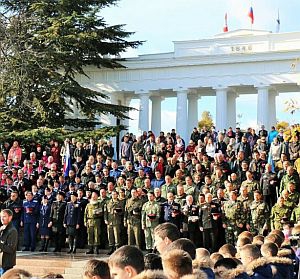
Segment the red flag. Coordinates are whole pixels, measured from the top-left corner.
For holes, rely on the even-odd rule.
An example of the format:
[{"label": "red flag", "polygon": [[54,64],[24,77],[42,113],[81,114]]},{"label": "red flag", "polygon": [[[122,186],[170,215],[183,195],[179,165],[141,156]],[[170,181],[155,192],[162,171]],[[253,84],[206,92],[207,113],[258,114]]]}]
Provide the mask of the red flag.
[{"label": "red flag", "polygon": [[253,9],[251,6],[248,14],[248,16],[249,16],[251,20],[251,24],[255,23],[254,22],[254,14]]},{"label": "red flag", "polygon": [[227,19],[227,13],[225,13],[225,26],[223,28],[223,32],[228,32],[228,28]]}]

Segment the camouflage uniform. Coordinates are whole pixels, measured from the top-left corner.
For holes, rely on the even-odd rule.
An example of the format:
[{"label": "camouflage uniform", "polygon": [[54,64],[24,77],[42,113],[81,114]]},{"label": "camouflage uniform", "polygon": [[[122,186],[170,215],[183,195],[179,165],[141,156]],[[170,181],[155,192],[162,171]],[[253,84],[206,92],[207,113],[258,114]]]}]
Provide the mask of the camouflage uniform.
[{"label": "camouflage uniform", "polygon": [[122,205],[119,199],[115,200],[111,199],[112,200],[108,201],[104,209],[104,219],[107,224],[108,238],[109,242],[109,246],[112,247],[118,248],[120,245],[120,227],[122,224],[122,220],[123,210]]},{"label": "camouflage uniform", "polygon": [[135,178],[134,182],[134,186],[137,188],[143,188],[144,184],[144,182],[146,178],[145,176],[143,177],[139,177],[139,176]]},{"label": "camouflage uniform", "polygon": [[104,209],[103,205],[99,201],[95,202],[90,201],[90,203],[86,206],[85,210],[84,219],[84,223],[87,228],[88,240],[88,245],[93,246],[97,246],[97,249],[100,244],[100,240],[101,222],[101,217],[104,213]]},{"label": "camouflage uniform", "polygon": [[159,204],[155,201],[148,201],[143,205],[142,210],[142,227],[144,230],[146,245],[146,250],[150,250],[154,248],[154,230],[155,228],[159,223],[161,208]]},{"label": "camouflage uniform", "polygon": [[251,199],[253,200],[253,195],[254,191],[258,190],[259,189],[259,185],[258,181],[253,180],[251,181],[246,180],[242,182],[241,186],[246,186],[248,190],[248,194]]},{"label": "camouflage uniform", "polygon": [[238,224],[244,224],[246,220],[245,219],[243,206],[241,202],[237,201],[233,201],[229,200],[224,203],[223,210],[224,210],[223,215],[223,222],[226,226],[225,231],[225,235],[226,243],[228,243],[234,245],[236,244],[237,238],[241,231],[241,228],[238,227]]},{"label": "camouflage uniform", "polygon": [[271,219],[271,228],[272,230],[277,229],[282,230],[284,221],[288,221],[291,213],[289,208],[286,205],[280,206],[277,204],[276,204],[272,207],[270,219]]},{"label": "camouflage uniform", "polygon": [[175,198],[175,202],[179,203],[181,207],[185,205],[186,201],[186,197],[187,195],[185,192],[184,194],[179,196],[180,195],[176,195]]},{"label": "camouflage uniform", "polygon": [[131,196],[131,191],[126,191],[125,193],[125,197],[123,198],[122,199],[119,195],[119,199],[121,206],[122,210],[121,217],[122,222],[121,223],[119,229],[120,227],[120,245],[126,245],[128,240],[127,229],[124,225],[124,220],[125,208],[127,200],[129,195]]},{"label": "camouflage uniform", "polygon": [[192,186],[184,185],[184,191],[186,194],[187,195],[192,195],[194,200],[195,200],[196,196],[195,198],[195,187],[193,184]]},{"label": "camouflage uniform", "polygon": [[185,185],[185,181],[183,176],[181,179],[175,177],[174,179],[173,177],[172,184],[176,186],[179,184]]},{"label": "camouflage uniform", "polygon": [[296,185],[298,191],[299,186],[298,188],[298,185],[299,181],[298,177],[294,174],[295,175],[291,175],[285,174],[282,178],[280,184],[280,192],[281,194],[283,190],[287,190],[287,187],[289,183],[292,183]]},{"label": "camouflage uniform", "polygon": [[167,193],[170,192],[172,192],[175,196],[176,194],[176,187],[172,184],[168,185],[164,184],[161,187],[161,197],[162,197],[166,199],[167,197]]},{"label": "camouflage uniform", "polygon": [[250,205],[250,211],[248,224],[250,224],[250,231],[255,235],[263,235],[263,232],[265,227],[269,227],[270,211],[269,207],[265,202],[261,201],[253,201]]},{"label": "camouflage uniform", "polygon": [[[250,213],[250,206],[253,201],[253,198],[249,197],[249,195],[248,195],[245,197],[240,195],[237,199],[239,201],[240,201],[243,206],[244,214],[244,215],[247,219]],[[243,228],[246,229],[246,227]]]},{"label": "camouflage uniform", "polygon": [[291,221],[296,225],[300,220],[300,206],[297,206],[297,207],[293,209],[291,216]]},{"label": "camouflage uniform", "polygon": [[292,202],[293,202],[295,208],[296,205],[298,205],[300,197],[300,196],[299,192],[293,191],[295,192],[289,192],[289,195],[288,200]]},{"label": "camouflage uniform", "polygon": [[127,226],[128,238],[128,245],[134,245],[136,244],[140,249],[141,247],[141,214],[143,203],[142,199],[136,198],[132,198],[127,200],[125,208],[124,221],[124,225]]},{"label": "camouflage uniform", "polygon": [[[101,217],[100,215],[100,228],[101,226],[100,235],[100,248],[104,249],[107,248],[108,242],[108,238],[107,225],[105,224],[104,215],[104,213]],[[103,199],[104,198],[99,197],[98,200],[100,204],[100,205],[103,209],[104,210],[106,206],[106,205],[110,199],[110,198],[107,197]]]}]

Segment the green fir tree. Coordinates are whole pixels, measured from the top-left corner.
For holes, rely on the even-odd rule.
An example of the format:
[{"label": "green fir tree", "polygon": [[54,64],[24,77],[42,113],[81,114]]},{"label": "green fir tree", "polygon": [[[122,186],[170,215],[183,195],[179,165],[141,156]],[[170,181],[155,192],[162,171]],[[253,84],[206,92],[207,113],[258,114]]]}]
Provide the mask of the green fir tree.
[{"label": "green fir tree", "polygon": [[[124,25],[109,26],[101,15],[101,10],[106,7],[115,4],[116,0],[0,0],[0,131],[22,131],[42,127],[55,128],[68,127],[92,129],[98,124],[97,115],[102,114],[112,114],[121,119],[126,118],[126,113],[131,109],[128,107],[108,104],[103,100],[108,97],[103,93],[81,86],[76,78],[80,75],[86,75],[85,67],[92,66],[103,68],[116,68],[123,67],[119,55],[128,48],[135,48],[141,45],[141,41],[129,41],[125,40],[133,33],[124,31]],[[76,119],[70,117],[77,109],[84,118]]]}]

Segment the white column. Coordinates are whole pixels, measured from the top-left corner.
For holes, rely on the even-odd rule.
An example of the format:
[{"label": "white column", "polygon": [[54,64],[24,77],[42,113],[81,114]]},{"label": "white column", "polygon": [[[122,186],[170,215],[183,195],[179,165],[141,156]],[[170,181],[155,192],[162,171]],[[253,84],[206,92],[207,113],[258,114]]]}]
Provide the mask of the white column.
[{"label": "white column", "polygon": [[[129,119],[122,119],[120,122],[121,125],[125,126],[126,130],[122,130],[120,133],[120,140],[126,133],[130,132],[129,121]],[[125,106],[129,106],[130,105],[131,97],[127,97],[125,94],[121,94],[123,95],[120,95],[118,103],[121,105]],[[126,115],[129,116],[129,112],[127,112]]]},{"label": "white column", "polygon": [[[113,92],[110,96],[110,104],[117,105],[118,105],[118,99],[116,94],[114,93]],[[115,116],[111,114],[110,117],[110,125],[112,126],[116,126],[116,118]]]},{"label": "white column", "polygon": [[261,125],[265,125],[265,127],[268,131],[270,128],[269,115],[270,111],[269,110],[270,106],[269,101],[269,86],[262,86],[257,88],[258,97],[257,98],[257,124],[259,128]]},{"label": "white column", "polygon": [[276,125],[277,121],[276,114],[276,100],[277,92],[269,92],[269,124],[270,126],[265,128],[269,130],[270,130],[271,126],[277,126]]},{"label": "white column", "polygon": [[227,103],[228,105],[227,98],[227,94],[228,96],[227,90],[229,89],[225,88],[216,88],[216,127],[217,131],[220,131],[228,128],[227,115],[228,111],[227,110]]},{"label": "white column", "polygon": [[234,129],[236,126],[236,100],[237,94],[234,92],[228,92],[227,95],[227,125],[229,126],[225,128],[228,129],[228,127],[231,127]]},{"label": "white column", "polygon": [[184,140],[186,144],[188,139],[187,136],[187,90],[181,90],[177,91],[177,103],[176,122],[176,131]]},{"label": "white column", "polygon": [[149,95],[148,93],[144,93],[139,95],[140,99],[140,103],[139,120],[139,129],[141,132],[150,130],[149,129]]},{"label": "white column", "polygon": [[155,136],[159,136],[159,134],[161,130],[161,105],[162,97],[160,96],[153,96],[151,97],[152,105],[152,110],[151,125],[151,129],[153,132]]},{"label": "white column", "polygon": [[199,122],[198,115],[198,98],[199,100],[198,94],[192,93],[191,92],[188,96],[188,135],[191,133],[194,127],[198,127],[198,120]]}]

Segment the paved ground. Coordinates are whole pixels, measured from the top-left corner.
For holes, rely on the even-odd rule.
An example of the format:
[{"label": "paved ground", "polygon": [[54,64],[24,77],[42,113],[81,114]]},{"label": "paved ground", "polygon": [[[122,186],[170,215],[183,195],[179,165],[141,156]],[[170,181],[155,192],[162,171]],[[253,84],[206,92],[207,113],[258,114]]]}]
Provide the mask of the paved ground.
[{"label": "paved ground", "polygon": [[80,260],[80,261],[89,259],[94,258],[108,259],[108,255],[107,254],[108,250],[100,250],[100,254],[98,255],[94,254],[90,255],[86,255],[85,252],[87,250],[81,250],[74,254],[68,254],[65,252],[54,253],[54,252],[27,252],[18,251],[17,254],[17,259],[20,258],[37,259],[41,259],[45,260],[49,259],[53,260],[60,259],[58,260],[65,259],[77,261]]}]

